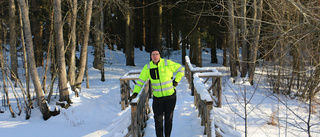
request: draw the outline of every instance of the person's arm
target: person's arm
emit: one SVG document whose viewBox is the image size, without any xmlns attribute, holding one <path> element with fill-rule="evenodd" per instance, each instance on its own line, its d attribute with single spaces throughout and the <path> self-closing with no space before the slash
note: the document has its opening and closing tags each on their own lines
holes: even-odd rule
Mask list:
<svg viewBox="0 0 320 137">
<path fill-rule="evenodd" d="M 134 89 L 133 93 L 129 98 L 130 101 L 135 98 L 136 98 L 137 94 L 138 95 L 142 88 L 144 84 L 148 79 L 148 69 L 146 64 L 140 73 L 138 81 L 137 80 L 135 87 L 134 85 Z"/>
<path fill-rule="evenodd" d="M 169 66 L 173 66 L 171 68 L 173 72 L 177 72 L 177 73 L 174 80 L 175 82 L 179 83 L 179 82 L 182 78 L 184 75 L 184 71 L 185 69 L 181 64 L 171 61 L 172 65 Z"/>
<path fill-rule="evenodd" d="M 146 64 L 140 73 L 139 79 L 137 81 L 135 87 L 134 85 L 134 89 L 133 93 L 137 93 L 138 94 L 141 90 L 143 86 L 148 79 L 149 77 L 148 72 L 148 68 Z"/>
</svg>

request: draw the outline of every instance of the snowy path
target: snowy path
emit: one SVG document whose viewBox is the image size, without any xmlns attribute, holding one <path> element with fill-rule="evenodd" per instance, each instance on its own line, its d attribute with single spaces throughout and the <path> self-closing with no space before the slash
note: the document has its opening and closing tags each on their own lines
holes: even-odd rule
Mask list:
<svg viewBox="0 0 320 137">
<path fill-rule="evenodd" d="M 174 113 L 173 123 L 173 127 L 171 135 L 173 137 L 179 137 L 177 136 L 185 137 L 189 136 L 190 137 L 197 137 L 206 136 L 204 135 L 203 134 L 204 128 L 201 124 L 200 118 L 198 116 L 198 111 L 195 107 L 193 103 L 193 96 L 190 95 L 192 90 L 188 89 L 189 85 L 185 77 L 182 78 L 184 79 L 182 79 L 177 87 L 177 101 Z M 152 99 L 150 99 L 150 104 L 151 112 L 149 115 L 150 118 L 147 122 L 147 126 L 145 129 L 145 137 L 155 137 L 155 131 L 153 114 L 152 109 Z"/>
</svg>

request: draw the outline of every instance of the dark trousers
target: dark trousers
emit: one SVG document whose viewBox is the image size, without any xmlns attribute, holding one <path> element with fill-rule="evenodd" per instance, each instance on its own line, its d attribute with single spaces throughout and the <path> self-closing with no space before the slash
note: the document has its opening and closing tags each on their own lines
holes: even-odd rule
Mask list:
<svg viewBox="0 0 320 137">
<path fill-rule="evenodd" d="M 157 137 L 163 137 L 163 119 L 165 119 L 165 137 L 170 137 L 171 132 L 172 128 L 172 122 L 174 110 L 176 103 L 176 91 L 173 95 L 165 97 L 157 98 L 158 97 L 153 97 L 153 102 L 152 106 L 154 114 L 155 126 L 156 133 Z"/>
</svg>

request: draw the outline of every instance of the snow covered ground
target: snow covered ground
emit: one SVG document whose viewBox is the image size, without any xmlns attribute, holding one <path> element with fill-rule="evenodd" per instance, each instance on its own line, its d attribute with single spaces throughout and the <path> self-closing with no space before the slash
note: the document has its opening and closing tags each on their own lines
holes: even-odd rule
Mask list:
<svg viewBox="0 0 320 137">
<path fill-rule="evenodd" d="M 10 112 L 7 107 L 0 107 L 5 112 L 0 114 L 0 137 L 20 137 L 25 136 L 42 137 L 44 136 L 49 137 L 66 136 L 77 137 L 81 136 L 90 137 L 121 137 L 127 134 L 127 128 L 130 124 L 130 107 L 121 112 L 120 99 L 120 85 L 119 78 L 127 72 L 131 70 L 140 70 L 149 60 L 149 53 L 135 49 L 135 67 L 131 66 L 126 66 L 125 57 L 122 51 L 114 51 L 106 50 L 105 67 L 105 82 L 100 82 L 100 72 L 92 67 L 93 57 L 93 52 L 92 47 L 88 46 L 91 54 L 89 57 L 89 77 L 90 88 L 86 89 L 85 80 L 83 83 L 79 98 L 75 98 L 72 93 L 71 96 L 73 102 L 72 106 L 67 109 L 61 109 L 60 115 L 53 117 L 46 121 L 44 121 L 38 108 L 33 109 L 30 120 L 25 120 L 25 114 L 23 113 L 15 118 L 12 118 Z M 307 107 L 304 103 L 297 100 L 292 100 L 283 96 L 275 96 L 268 90 L 268 85 L 263 82 L 263 71 L 257 68 L 257 77 L 262 76 L 261 82 L 252 86 L 247 82 L 239 77 L 232 84 L 233 79 L 229 77 L 229 72 L 228 68 L 222 66 L 222 51 L 218 49 L 218 56 L 219 64 L 210 64 L 210 52 L 203 52 L 203 67 L 215 67 L 224 75 L 222 80 L 223 100 L 222 108 L 217 109 L 222 116 L 229 118 L 226 122 L 235 124 L 235 129 L 245 136 L 245 121 L 244 96 L 243 91 L 247 91 L 247 135 L 253 137 L 265 137 L 294 136 L 307 137 L 306 130 L 307 126 L 305 122 L 308 118 Z M 203 134 L 204 127 L 200 126 L 200 120 L 198 117 L 198 112 L 193 104 L 193 98 L 191 95 L 188 83 L 184 77 L 177 87 L 177 102 L 174 115 L 172 137 L 206 137 Z M 311 135 L 315 137 L 320 135 L 319 112 L 315 112 L 311 117 L 311 123 L 314 124 L 311 128 Z M 155 137 L 153 113 L 151 111 L 145 133 L 146 137 Z M 176 51 L 171 54 L 170 59 L 182 64 L 180 51 Z M 10 92 L 11 101 L 14 111 L 17 112 L 17 106 L 12 92 Z M 53 95 L 54 98 L 50 104 L 52 108 L 59 97 Z M 268 124 L 272 119 L 273 116 L 277 125 L 273 126 Z M 38 73 L 43 74 L 44 70 L 40 68 Z M 57 86 L 55 86 L 55 92 L 57 92 Z M 22 67 L 19 72 L 23 72 Z M 3 90 L 0 95 L 3 96 Z M 150 98 L 150 107 L 152 102 Z"/>
</svg>

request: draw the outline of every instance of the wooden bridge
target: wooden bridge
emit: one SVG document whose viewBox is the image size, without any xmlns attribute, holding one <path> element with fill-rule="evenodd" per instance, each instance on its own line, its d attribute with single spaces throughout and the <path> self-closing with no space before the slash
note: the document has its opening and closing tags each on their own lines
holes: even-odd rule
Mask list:
<svg viewBox="0 0 320 137">
<path fill-rule="evenodd" d="M 192 65 L 188 56 L 185 57 L 186 62 L 185 71 L 185 76 L 189 84 L 191 91 L 190 95 L 194 96 L 194 104 L 198 110 L 199 114 L 198 115 L 201 119 L 201 126 L 204 126 L 204 130 L 203 134 L 208 137 L 217 136 L 221 137 L 226 136 L 241 136 L 240 133 L 235 135 L 233 133 L 237 131 L 229 131 L 234 130 L 233 127 L 227 126 L 220 121 L 222 120 L 211 119 L 214 112 L 215 108 L 220 108 L 222 105 L 221 97 L 222 98 L 221 82 L 222 74 L 215 69 L 211 67 L 195 68 Z M 129 102 L 128 98 L 133 90 L 130 85 L 130 83 L 136 84 L 135 80 L 138 80 L 140 72 L 140 70 L 134 70 L 128 72 L 120 78 L 121 91 L 121 109 L 123 110 L 130 105 L 131 107 L 131 124 L 128 128 L 129 132 L 126 136 L 138 137 L 142 137 L 144 134 L 144 129 L 147 125 L 145 124 L 148 119 L 148 115 L 150 111 L 149 106 L 149 100 L 152 96 L 151 95 L 149 80 L 145 83 L 138 97 Z"/>
</svg>

